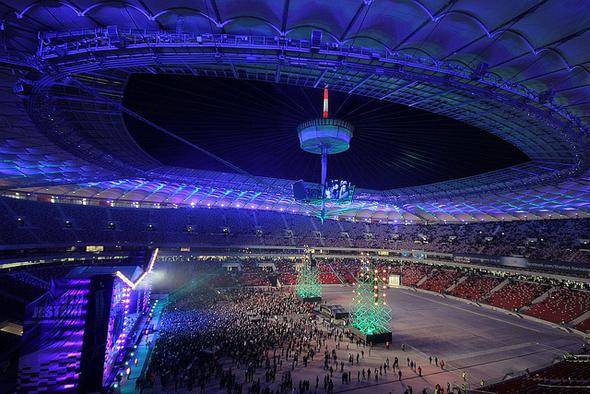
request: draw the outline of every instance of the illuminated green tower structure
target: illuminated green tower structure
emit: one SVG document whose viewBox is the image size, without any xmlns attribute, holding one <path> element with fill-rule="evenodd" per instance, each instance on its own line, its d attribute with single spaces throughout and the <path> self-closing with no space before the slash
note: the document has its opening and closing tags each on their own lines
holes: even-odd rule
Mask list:
<svg viewBox="0 0 590 394">
<path fill-rule="evenodd" d="M 390 325 L 392 319 L 391 314 L 392 311 L 386 300 L 386 271 L 379 272 L 379 269 L 366 267 L 360 271 L 358 280 L 353 291 L 352 320 L 352 325 L 351 330 L 358 336 L 366 341 L 366 343 L 378 343 L 391 342 L 392 336 Z"/>
<path fill-rule="evenodd" d="M 305 263 L 301 268 L 298 274 L 296 289 L 297 294 L 303 301 L 312 302 L 321 302 L 321 284 L 319 278 L 319 271 L 314 261 L 310 257 L 305 259 Z"/>
</svg>

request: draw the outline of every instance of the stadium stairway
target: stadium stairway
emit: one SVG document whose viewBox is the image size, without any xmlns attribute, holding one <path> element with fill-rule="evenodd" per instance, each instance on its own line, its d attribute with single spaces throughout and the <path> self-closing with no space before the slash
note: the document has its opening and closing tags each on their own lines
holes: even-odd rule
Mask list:
<svg viewBox="0 0 590 394">
<path fill-rule="evenodd" d="M 319 240 L 321 246 L 326 246 L 325 239 L 324 235 L 322 234 L 315 221 L 310 217 L 309 219 L 314 230 L 314 232 L 315 232 L 319 233 L 319 237 L 315 238 Z"/>
<path fill-rule="evenodd" d="M 330 268 L 336 277 L 340 280 L 341 284 L 345 284 L 346 282 L 342 277 L 338 271 L 339 270 L 334 269 L 334 267 L 328 262 L 327 264 Z"/>
<path fill-rule="evenodd" d="M 284 215 L 280 215 L 281 218 L 283 222 L 284 226 L 285 229 L 290 230 L 292 229 L 290 228 L 286 218 Z"/>
<path fill-rule="evenodd" d="M 491 297 L 492 295 L 493 294 L 501 289 L 505 286 L 510 283 L 510 280 L 508 279 L 503 280 L 505 281 L 500 282 L 497 286 L 490 290 L 490 292 L 482 297 L 480 301 L 484 301 Z"/>
<path fill-rule="evenodd" d="M 558 287 L 552 287 L 538 297 L 531 301 L 530 305 L 528 305 L 523 307 L 518 310 L 519 313 L 522 313 L 529 309 L 530 309 L 531 306 L 541 302 L 545 300 L 552 292 L 556 291 L 560 288 Z"/>
<path fill-rule="evenodd" d="M 433 273 L 439 272 L 436 269 L 426 274 L 417 282 L 415 286 L 418 287 L 419 287 L 431 277 Z"/>
<path fill-rule="evenodd" d="M 341 233 L 345 232 L 348 233 L 347 230 L 345 230 L 342 224 L 338 221 L 336 222 L 339 228 L 340 233 Z M 352 247 L 353 247 L 353 245 L 352 241 L 349 236 L 346 240 L 347 242 L 347 246 Z"/>
<path fill-rule="evenodd" d="M 468 277 L 469 276 L 465 275 L 459 278 L 459 279 L 446 289 L 445 288 L 445 292 L 449 292 L 451 291 L 457 286 L 468 278 Z"/>
<path fill-rule="evenodd" d="M 312 227 L 315 230 L 313 231 L 318 231 L 318 232 L 320 231 L 316 224 L 314 220 L 310 219 L 312 218 L 310 216 L 309 219 L 311 223 Z"/>
<path fill-rule="evenodd" d="M 590 318 L 590 310 L 588 311 L 587 311 L 583 314 L 577 317 L 568 323 L 569 326 L 575 327 L 575 326 L 589 318 Z"/>
<path fill-rule="evenodd" d="M 401 272 L 402 280 L 402 284 L 406 286 L 412 285 L 411 286 L 417 287 L 423 283 L 428 279 L 429 273 L 430 272 L 426 272 L 418 281 L 413 284 L 404 284 L 404 269 L 402 268 Z"/>
<path fill-rule="evenodd" d="M 347 242 L 349 246 L 349 247 L 353 247 L 354 244 L 353 243 L 351 239 L 349 238 L 351 237 L 347 238 Z"/>
</svg>

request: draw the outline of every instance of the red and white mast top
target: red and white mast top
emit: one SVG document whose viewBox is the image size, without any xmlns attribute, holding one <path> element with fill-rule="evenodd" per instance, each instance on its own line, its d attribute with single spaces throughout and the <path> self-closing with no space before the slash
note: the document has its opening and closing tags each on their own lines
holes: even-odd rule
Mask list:
<svg viewBox="0 0 590 394">
<path fill-rule="evenodd" d="M 329 116 L 329 108 L 328 89 L 328 85 L 325 85 L 323 92 L 323 113 L 322 117 L 326 120 Z"/>
</svg>

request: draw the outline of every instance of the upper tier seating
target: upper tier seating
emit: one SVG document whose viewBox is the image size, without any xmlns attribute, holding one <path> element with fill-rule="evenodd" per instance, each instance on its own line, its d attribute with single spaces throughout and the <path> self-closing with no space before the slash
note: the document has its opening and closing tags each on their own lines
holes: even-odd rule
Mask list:
<svg viewBox="0 0 590 394">
<path fill-rule="evenodd" d="M 590 253 L 583 241 L 590 239 L 590 219 L 475 223 L 469 224 L 395 225 L 353 221 L 343 216 L 340 221 L 327 220 L 322 224 L 318 218 L 291 214 L 243 209 L 164 208 L 158 209 L 115 208 L 100 206 L 87 206 L 71 204 L 51 204 L 0 197 L 0 242 L 5 245 L 69 245 L 81 243 L 121 244 L 198 245 L 298 245 L 342 247 L 381 247 L 398 250 L 487 255 L 520 256 L 540 261 L 558 261 L 569 266 L 580 267 L 590 262 Z"/>
</svg>

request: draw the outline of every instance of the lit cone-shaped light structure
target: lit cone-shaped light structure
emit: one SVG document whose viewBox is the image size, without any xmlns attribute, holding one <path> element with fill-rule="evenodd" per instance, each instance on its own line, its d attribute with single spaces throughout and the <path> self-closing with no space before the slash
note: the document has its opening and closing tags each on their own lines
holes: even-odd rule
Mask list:
<svg viewBox="0 0 590 394">
<path fill-rule="evenodd" d="M 386 300 L 386 271 L 373 268 L 365 268 L 360 271 L 358 280 L 355 286 L 353 300 L 352 325 L 366 335 L 372 335 L 390 332 L 391 314 L 392 311 Z"/>
</svg>

